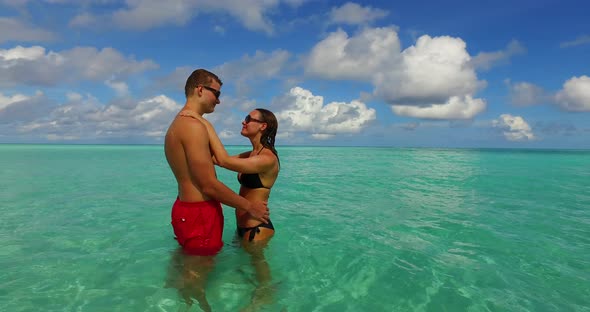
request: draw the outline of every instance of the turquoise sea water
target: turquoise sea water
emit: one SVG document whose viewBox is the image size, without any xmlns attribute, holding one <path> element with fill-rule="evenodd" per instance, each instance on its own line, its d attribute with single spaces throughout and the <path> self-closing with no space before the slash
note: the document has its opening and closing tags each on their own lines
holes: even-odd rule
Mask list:
<svg viewBox="0 0 590 312">
<path fill-rule="evenodd" d="M 274 281 L 266 291 L 268 302 L 257 310 L 264 311 L 590 311 L 590 151 L 439 149 L 283 147 L 279 148 L 282 169 L 270 199 L 271 217 L 277 231 L 264 253 Z M 191 294 L 191 279 L 185 273 L 195 263 L 178 252 L 170 224 L 170 210 L 177 190 L 160 146 L 106 146 L 0 145 L 0 311 L 201 311 L 197 304 L 189 306 L 180 294 Z M 206 295 L 213 311 L 238 311 L 250 302 L 257 283 L 249 255 L 234 240 L 233 208 L 224 207 L 226 226 L 224 232 L 225 245 L 207 279 Z M 219 179 L 235 190 L 239 188 L 234 173 L 217 168 Z M 230 152 L 243 152 L 247 147 L 229 147 Z"/>
</svg>

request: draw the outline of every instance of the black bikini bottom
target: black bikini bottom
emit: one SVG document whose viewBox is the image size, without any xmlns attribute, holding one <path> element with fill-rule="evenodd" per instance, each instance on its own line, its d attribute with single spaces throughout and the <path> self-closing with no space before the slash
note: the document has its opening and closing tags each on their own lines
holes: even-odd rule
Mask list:
<svg viewBox="0 0 590 312">
<path fill-rule="evenodd" d="M 252 241 L 253 240 L 256 234 L 260 232 L 260 227 L 262 227 L 274 230 L 274 227 L 270 219 L 268 223 L 262 223 L 256 226 L 252 227 L 237 227 L 237 233 L 239 237 L 243 237 L 247 231 L 251 231 L 249 235 L 248 241 Z"/>
</svg>

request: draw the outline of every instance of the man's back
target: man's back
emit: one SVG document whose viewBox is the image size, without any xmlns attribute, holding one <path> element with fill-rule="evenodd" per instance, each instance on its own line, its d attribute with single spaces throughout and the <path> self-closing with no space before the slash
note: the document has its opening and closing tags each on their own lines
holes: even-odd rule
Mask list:
<svg viewBox="0 0 590 312">
<path fill-rule="evenodd" d="M 209 200 L 191 179 L 191 174 L 188 160 L 192 158 L 187 154 L 191 151 L 187 150 L 186 137 L 190 135 L 191 144 L 197 143 L 199 146 L 194 146 L 191 150 L 200 149 L 205 152 L 210 162 L 211 157 L 208 145 L 208 136 L 204 127 L 199 121 L 187 116 L 177 116 L 171 124 L 165 137 L 164 149 L 168 163 L 178 183 L 178 196 L 183 201 L 193 202 Z M 205 159 L 200 160 L 205 162 Z"/>
</svg>

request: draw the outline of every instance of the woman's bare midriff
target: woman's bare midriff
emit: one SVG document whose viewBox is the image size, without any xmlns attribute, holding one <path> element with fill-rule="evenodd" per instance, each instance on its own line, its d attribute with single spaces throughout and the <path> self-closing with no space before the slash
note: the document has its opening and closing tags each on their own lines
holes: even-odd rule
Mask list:
<svg viewBox="0 0 590 312">
<path fill-rule="evenodd" d="M 247 199 L 252 202 L 268 201 L 270 193 L 269 189 L 262 188 L 258 189 L 250 189 L 245 187 L 241 187 L 239 194 Z M 242 227 L 253 227 L 261 224 L 261 221 L 254 218 L 251 215 L 244 211 L 236 209 L 236 214 L 237 226 Z"/>
</svg>

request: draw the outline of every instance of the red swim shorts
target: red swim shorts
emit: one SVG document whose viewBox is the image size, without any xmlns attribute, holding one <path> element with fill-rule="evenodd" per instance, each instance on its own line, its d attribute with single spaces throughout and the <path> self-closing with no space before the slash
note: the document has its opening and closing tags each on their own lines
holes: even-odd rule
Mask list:
<svg viewBox="0 0 590 312">
<path fill-rule="evenodd" d="M 222 235 L 224 223 L 223 213 L 220 202 L 213 200 L 198 202 L 185 202 L 181 201 L 177 198 L 172 208 L 171 216 L 174 233 L 178 242 L 182 247 L 184 251 L 190 254 L 205 256 L 214 255 L 220 251 L 223 246 Z"/>
</svg>

